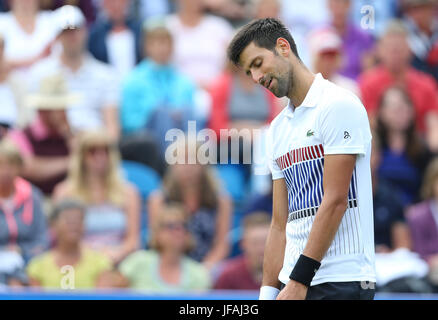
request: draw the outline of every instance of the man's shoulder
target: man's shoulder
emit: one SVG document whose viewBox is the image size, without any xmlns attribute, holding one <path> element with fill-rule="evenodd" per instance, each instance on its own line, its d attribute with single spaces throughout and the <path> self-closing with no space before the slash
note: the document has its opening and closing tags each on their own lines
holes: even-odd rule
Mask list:
<svg viewBox="0 0 438 320">
<path fill-rule="evenodd" d="M 320 111 L 337 109 L 337 107 L 343 106 L 347 106 L 354 107 L 365 110 L 364 106 L 358 96 L 351 91 L 332 82 L 328 81 L 328 85 L 326 87 L 325 94 L 323 95 L 321 103 L 319 105 Z"/>
<path fill-rule="evenodd" d="M 362 73 L 359 77 L 358 82 L 360 86 L 378 84 L 382 82 L 384 80 L 389 80 L 389 74 L 387 70 L 380 66 L 378 66 L 373 68 Z"/>
<path fill-rule="evenodd" d="M 436 91 L 436 82 L 432 76 L 424 72 L 414 69 L 416 68 L 411 68 L 409 72 L 410 78 L 415 84 L 414 87 L 417 89 L 427 89 Z"/>
</svg>

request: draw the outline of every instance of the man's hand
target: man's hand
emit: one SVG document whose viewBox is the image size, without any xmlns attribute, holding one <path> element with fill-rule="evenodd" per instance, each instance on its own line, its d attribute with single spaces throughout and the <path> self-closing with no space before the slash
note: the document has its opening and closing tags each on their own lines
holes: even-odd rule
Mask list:
<svg viewBox="0 0 438 320">
<path fill-rule="evenodd" d="M 304 285 L 296 281 L 292 280 L 290 280 L 287 284 L 280 292 L 277 297 L 277 300 L 305 300 L 308 288 Z"/>
</svg>

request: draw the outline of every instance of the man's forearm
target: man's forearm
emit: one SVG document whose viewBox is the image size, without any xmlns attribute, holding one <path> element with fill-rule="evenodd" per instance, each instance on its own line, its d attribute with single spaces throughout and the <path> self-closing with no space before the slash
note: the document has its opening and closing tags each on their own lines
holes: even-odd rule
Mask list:
<svg viewBox="0 0 438 320">
<path fill-rule="evenodd" d="M 318 261 L 321 261 L 332 243 L 341 222 L 347 206 L 347 202 L 342 201 L 336 202 L 324 202 L 324 199 L 320 207 L 317 212 L 309 235 L 307 243 L 303 252 L 304 255 Z"/>
<path fill-rule="evenodd" d="M 62 174 L 66 173 L 68 169 L 69 161 L 68 157 L 47 158 L 43 157 L 34 157 L 31 159 L 27 160 L 24 172 L 25 177 L 34 181 L 41 181 L 55 177 Z"/>
<path fill-rule="evenodd" d="M 283 265 L 285 247 L 286 241 L 285 230 L 281 230 L 275 227 L 271 226 L 269 234 L 267 239 L 264 256 L 263 273 L 263 277 L 262 286 L 269 286 L 278 288 L 280 287 L 280 283 L 278 279 L 279 274 Z"/>
</svg>

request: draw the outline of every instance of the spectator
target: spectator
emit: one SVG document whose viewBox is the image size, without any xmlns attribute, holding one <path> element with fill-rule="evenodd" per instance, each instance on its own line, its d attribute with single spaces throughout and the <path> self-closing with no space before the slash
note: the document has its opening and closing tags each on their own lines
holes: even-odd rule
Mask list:
<svg viewBox="0 0 438 320">
<path fill-rule="evenodd" d="M 407 34 L 405 29 L 399 21 L 392 21 L 385 32 L 379 40 L 378 48 L 378 56 L 382 64 L 360 75 L 359 84 L 362 100 L 371 118 L 372 123 L 380 100 L 383 94 L 390 86 L 397 85 L 402 86 L 412 99 L 415 111 L 416 127 L 420 134 L 423 135 L 432 127 L 427 125 L 430 119 L 436 119 L 438 110 L 437 93 L 437 87 L 434 79 L 430 76 L 416 70 L 410 66 L 411 55 L 407 40 Z"/>
<path fill-rule="evenodd" d="M 372 56 L 371 52 L 373 48 L 373 39 L 371 35 L 363 31 L 354 25 L 353 21 L 350 20 L 350 14 L 351 0 L 328 0 L 328 6 L 331 16 L 331 24 L 342 39 L 343 47 L 343 63 L 340 70 L 340 74 L 350 78 L 356 80 L 361 72 L 372 64 Z"/>
<path fill-rule="evenodd" d="M 0 28 L 5 38 L 5 57 L 12 69 L 19 68 L 22 70 L 26 70 L 33 64 L 50 54 L 51 46 L 56 36 L 56 28 L 53 28 L 53 13 L 39 10 L 39 0 L 10 0 L 11 12 L 0 13 Z"/>
<path fill-rule="evenodd" d="M 411 249 L 411 241 L 408 227 L 405 220 L 403 203 L 401 202 L 399 193 L 396 188 L 387 181 L 379 177 L 378 173 L 378 169 L 381 163 L 381 153 L 378 135 L 374 133 L 373 138 L 371 160 L 371 165 L 373 192 L 374 232 L 376 252 L 381 253 L 387 253 L 402 248 Z"/>
<path fill-rule="evenodd" d="M 413 54 L 412 65 L 417 69 L 430 74 L 438 81 L 438 25 L 437 18 L 438 2 L 435 0 L 401 0 L 404 14 L 404 22 L 408 32 L 408 40 L 410 48 Z"/>
<path fill-rule="evenodd" d="M 280 110 L 279 100 L 269 91 L 255 84 L 251 78 L 246 75 L 243 70 L 229 64 L 228 70 L 215 80 L 210 89 L 210 94 L 212 98 L 212 109 L 210 118 L 209 127 L 215 131 L 218 137 L 220 136 L 220 129 L 230 129 L 235 128 L 239 130 L 244 128 L 249 129 L 254 129 L 259 128 L 268 123 L 277 115 Z"/>
<path fill-rule="evenodd" d="M 430 271 L 429 275 L 432 282 L 437 288 L 438 284 L 438 201 L 438 160 L 436 157 L 428 167 L 424 176 L 424 181 L 421 190 L 421 194 L 424 201 L 408 209 L 407 216 L 408 223 L 411 231 L 413 243 L 413 249 L 428 263 Z"/>
<path fill-rule="evenodd" d="M 378 176 L 390 182 L 396 187 L 400 189 L 403 207 L 418 201 L 418 191 L 421 185 L 421 181 L 425 167 L 430 158 L 429 153 L 416 131 L 415 126 L 415 111 L 413 107 L 411 99 L 403 89 L 396 87 L 392 87 L 386 90 L 382 97 L 377 118 L 377 134 L 382 146 L 382 154 L 381 161 L 378 171 Z"/>
<path fill-rule="evenodd" d="M 216 132 L 217 137 L 220 137 L 221 142 L 218 146 L 218 163 L 223 154 L 228 154 L 227 163 L 239 163 L 239 173 L 243 179 L 243 187 L 247 186 L 249 181 L 252 167 L 251 163 L 246 159 L 251 159 L 252 153 L 253 139 L 256 135 L 253 130 L 260 129 L 265 125 L 269 124 L 272 119 L 281 111 L 282 101 L 274 96 L 271 92 L 260 86 L 255 84 L 252 79 L 245 74 L 244 71 L 229 63 L 227 70 L 219 77 L 214 82 L 211 86 L 210 93 L 212 101 L 212 106 L 210 118 L 208 126 Z M 235 154 L 230 149 L 231 143 L 225 143 L 235 139 L 239 139 L 239 152 Z M 225 135 L 221 134 L 221 129 L 228 129 L 225 133 Z M 240 197 L 233 196 L 235 200 L 239 200 Z M 250 134 L 243 135 L 244 131 Z"/>
<path fill-rule="evenodd" d="M 198 155 L 199 148 L 194 142 L 176 141 L 170 146 L 169 150 L 175 150 L 178 158 L 182 156 L 185 160 L 169 166 L 163 182 L 163 191 L 152 193 L 149 199 L 149 223 L 153 224 L 166 202 L 176 202 L 181 204 L 189 214 L 188 223 L 188 228 L 195 240 L 195 247 L 190 251 L 189 256 L 197 261 L 201 262 L 210 269 L 229 254 L 229 242 L 227 237 L 232 219 L 232 205 L 228 196 L 219 191 L 218 183 L 209 166 L 200 164 L 200 162 L 192 158 L 188 151 L 195 150 Z"/>
<path fill-rule="evenodd" d="M 59 55 L 50 57 L 40 62 L 32 68 L 31 75 L 32 81 L 37 83 L 42 76 L 53 73 L 61 73 L 65 77 L 69 90 L 81 93 L 82 99 L 68 110 L 68 119 L 73 131 L 84 130 L 93 130 L 105 127 L 114 139 L 119 136 L 118 110 L 118 81 L 114 70 L 92 57 L 86 50 L 86 42 L 87 32 L 84 15 L 76 6 L 65 6 L 58 9 L 55 13 L 59 24 L 60 33 L 58 37 L 62 47 Z"/>
<path fill-rule="evenodd" d="M 48 243 L 45 217 L 42 207 L 42 194 L 28 182 L 19 177 L 23 165 L 23 161 L 18 150 L 9 141 L 2 141 L 0 144 L 0 283 L 9 284 L 26 284 L 27 280 L 24 270 L 26 263 L 34 256 L 39 254 L 45 250 Z"/>
<path fill-rule="evenodd" d="M 18 146 L 24 158 L 23 176 L 37 186 L 47 195 L 51 194 L 56 184 L 64 179 L 67 172 L 70 150 L 73 138 L 73 135 L 67 120 L 66 112 L 66 108 L 77 101 L 78 97 L 73 94 L 68 92 L 63 77 L 59 75 L 53 75 L 42 79 L 39 92 L 29 96 L 27 103 L 29 106 L 37 110 L 37 117 L 27 126 L 23 129 L 12 131 L 9 136 L 12 141 Z"/>
<path fill-rule="evenodd" d="M 241 255 L 226 262 L 219 276 L 214 285 L 214 289 L 245 290 L 258 290 L 261 286 L 263 271 L 263 260 L 265 247 L 265 243 L 267 239 L 271 220 L 268 214 L 261 212 L 254 212 L 245 217 L 243 224 L 243 235 L 241 241 L 242 254 Z"/>
<path fill-rule="evenodd" d="M 141 45 L 141 23 L 128 15 L 129 4 L 129 0 L 103 0 L 103 6 L 104 16 L 97 20 L 91 27 L 88 43 L 88 48 L 95 58 L 103 62 L 112 65 L 118 72 L 122 79 L 142 58 Z"/>
<path fill-rule="evenodd" d="M 175 205 L 163 207 L 152 226 L 152 234 L 150 240 L 150 249 L 138 251 L 130 255 L 121 263 L 119 268 L 121 273 L 127 278 L 131 288 L 161 292 L 199 290 L 207 290 L 210 286 L 210 281 L 208 270 L 202 265 L 188 257 L 187 253 L 193 245 L 193 240 L 187 228 L 187 216 L 183 208 Z"/>
<path fill-rule="evenodd" d="M 177 127 L 183 127 L 194 112 L 196 88 L 194 83 L 187 77 L 179 72 L 170 62 L 173 49 L 173 39 L 171 34 L 164 24 L 157 21 L 145 24 L 145 46 L 144 50 L 147 57 L 126 78 L 122 86 L 122 95 L 121 122 L 123 133 L 127 134 L 137 132 L 146 128 L 155 135 L 158 141 L 163 140 L 166 130 Z"/>
<path fill-rule="evenodd" d="M 17 73 L 12 70 L 5 59 L 4 51 L 5 45 L 5 40 L 0 31 L 0 98 L 2 102 L 2 108 L 0 108 L 0 126 L 12 128 L 16 126 L 21 127 L 25 126 L 33 115 L 28 108 L 25 108 L 23 101 L 27 88 L 23 85 L 21 77 Z"/>
<path fill-rule="evenodd" d="M 105 254 L 115 263 L 119 262 L 130 253 L 137 249 L 139 239 L 140 199 L 137 190 L 121 178 L 119 174 L 119 153 L 113 140 L 106 132 L 99 131 L 97 132 L 86 132 L 78 136 L 76 147 L 72 157 L 67 179 L 55 188 L 54 198 L 55 202 L 64 198 L 71 198 L 78 199 L 86 205 L 86 211 L 84 243 L 88 246 Z"/>
<path fill-rule="evenodd" d="M 17 110 L 16 99 L 9 80 L 10 78 L 10 74 L 7 66 L 4 60 L 4 38 L 0 32 L 0 98 L 2 102 L 2 106 L 0 109 L 0 140 L 5 136 L 9 128 L 15 125 L 17 118 Z"/>
<path fill-rule="evenodd" d="M 310 44 L 309 46 L 312 57 L 313 73 L 321 73 L 324 78 L 331 81 L 340 86 L 353 92 L 355 95 L 360 96 L 359 89 L 355 81 L 340 74 L 339 71 L 341 65 L 344 57 L 342 51 L 342 40 L 332 28 L 322 28 L 314 31 L 310 34 L 309 39 Z"/>
<path fill-rule="evenodd" d="M 51 289 L 90 289 L 99 287 L 103 285 L 105 274 L 111 271 L 112 267 L 110 259 L 101 253 L 86 248 L 81 241 L 84 230 L 85 208 L 81 203 L 71 200 L 64 200 L 56 205 L 50 217 L 52 227 L 56 240 L 56 244 L 51 250 L 40 255 L 31 260 L 27 268 L 27 273 L 29 277 L 30 286 Z"/>
<path fill-rule="evenodd" d="M 168 26 L 173 36 L 174 41 L 174 55 L 173 60 L 176 66 L 200 86 L 207 89 L 212 81 L 218 76 L 225 66 L 226 58 L 226 47 L 231 39 L 233 30 L 227 21 L 222 18 L 203 13 L 205 9 L 203 0 L 177 0 L 177 12 L 168 17 Z"/>
</svg>

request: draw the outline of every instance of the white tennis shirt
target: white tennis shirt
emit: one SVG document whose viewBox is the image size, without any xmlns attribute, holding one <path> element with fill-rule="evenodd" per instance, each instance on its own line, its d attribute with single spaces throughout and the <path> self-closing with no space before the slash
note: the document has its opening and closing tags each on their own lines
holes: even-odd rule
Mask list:
<svg viewBox="0 0 438 320">
<path fill-rule="evenodd" d="M 358 154 L 349 189 L 348 206 L 334 239 L 322 261 L 311 285 L 315 285 L 326 282 L 367 281 L 375 281 L 373 213 L 373 205 L 370 163 L 371 145 L 371 131 L 366 111 L 360 100 L 352 93 L 326 80 L 318 73 L 302 104 L 296 109 L 289 105 L 272 121 L 267 137 L 269 164 L 273 179 L 284 179 L 287 186 L 289 213 L 286 229 L 286 246 L 283 266 L 278 279 L 285 284 L 289 281 L 289 276 L 297 260 L 304 250 L 314 219 L 323 197 L 323 180 L 324 154 Z"/>
</svg>

